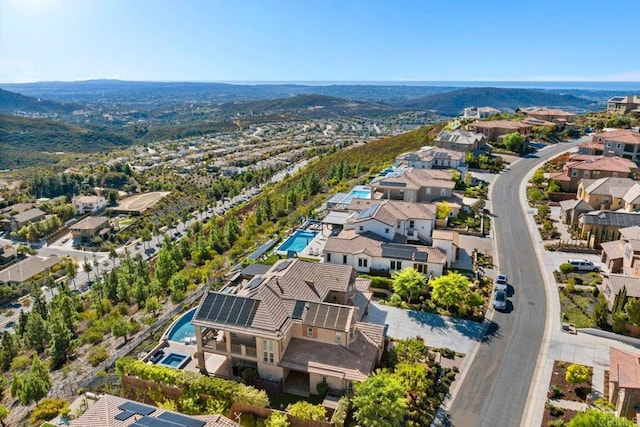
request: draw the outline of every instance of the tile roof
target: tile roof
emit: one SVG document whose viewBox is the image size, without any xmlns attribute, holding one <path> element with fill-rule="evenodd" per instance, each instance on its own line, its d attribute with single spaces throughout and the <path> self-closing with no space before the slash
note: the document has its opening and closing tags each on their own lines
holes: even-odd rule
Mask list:
<svg viewBox="0 0 640 427">
<path fill-rule="evenodd" d="M 573 210 L 587 212 L 594 210 L 592 206 L 586 202 L 580 199 L 571 199 L 569 200 L 563 200 L 559 202 L 560 206 L 563 211 Z"/>
<path fill-rule="evenodd" d="M 104 217 L 89 216 L 75 224 L 70 227 L 71 230 L 92 230 L 105 225 L 109 226 L 109 222 L 108 218 Z"/>
<path fill-rule="evenodd" d="M 104 197 L 100 196 L 88 196 L 84 195 L 86 196 L 80 196 L 72 200 L 76 203 L 87 204 L 94 204 L 102 200 L 104 200 Z"/>
<path fill-rule="evenodd" d="M 593 141 L 597 141 L 602 138 L 605 141 L 619 142 L 636 145 L 640 145 L 640 132 L 636 132 L 627 130 L 616 130 L 612 131 L 599 133 L 593 135 Z"/>
<path fill-rule="evenodd" d="M 279 366 L 291 369 L 322 375 L 338 376 L 351 381 L 362 381 L 373 369 L 377 361 L 378 350 L 383 346 L 384 338 L 384 327 L 380 325 L 375 325 L 357 322 L 356 338 L 346 346 L 296 338 L 291 339 L 281 360 Z"/>
<path fill-rule="evenodd" d="M 432 239 L 447 240 L 452 241 L 454 245 L 459 246 L 459 233 L 453 230 L 434 229 L 432 233 Z"/>
<path fill-rule="evenodd" d="M 464 159 L 464 153 L 453 151 L 438 147 L 432 146 L 426 146 L 428 147 L 423 147 L 419 150 L 413 152 L 405 153 L 397 156 L 397 160 L 406 161 L 414 161 L 431 162 L 437 159 L 440 160 L 449 160 L 460 161 Z"/>
<path fill-rule="evenodd" d="M 629 189 L 630 190 L 634 185 L 638 185 L 638 182 L 628 178 L 606 177 L 594 180 L 583 180 L 584 191 L 589 194 L 610 196 L 618 198 L 623 198 Z"/>
<path fill-rule="evenodd" d="M 603 171 L 629 173 L 629 174 L 633 172 L 637 169 L 637 165 L 633 161 L 618 157 L 593 156 L 585 155 L 576 155 L 570 157 L 566 165 L 567 169 L 572 169 L 596 171 Z M 584 157 L 591 157 L 586 159 L 581 159 Z"/>
<path fill-rule="evenodd" d="M 617 295 L 625 287 L 628 297 L 640 297 L 640 278 L 626 275 L 618 274 L 609 274 L 608 276 L 604 276 L 602 287 L 605 288 L 609 283 L 613 291 L 614 295 Z"/>
<path fill-rule="evenodd" d="M 516 121 L 508 120 L 492 120 L 490 121 L 475 121 L 467 126 L 471 129 L 475 127 L 478 128 L 491 128 L 510 129 L 516 131 L 520 129 L 527 128 L 531 125 L 526 125 Z"/>
<path fill-rule="evenodd" d="M 118 407 L 127 403 L 138 403 L 131 400 L 116 396 L 104 394 L 79 417 L 70 421 L 69 424 L 72 427 L 129 427 L 142 417 L 134 415 L 125 420 L 117 420 L 114 417 L 122 412 Z M 221 415 L 207 415 L 191 416 L 190 417 L 205 422 L 204 427 L 238 427 L 237 423 Z M 154 418 L 164 413 L 183 415 L 179 413 L 148 405 L 143 405 L 154 410 L 149 415 Z"/>
<path fill-rule="evenodd" d="M 610 374 L 609 381 L 618 383 L 618 388 L 623 388 L 640 389 L 640 353 L 633 352 L 612 347 L 610 347 L 610 361 L 609 370 Z"/>
<path fill-rule="evenodd" d="M 636 225 L 637 226 L 632 226 L 619 229 L 621 236 L 627 239 L 632 240 L 640 240 L 640 226 Z"/>
<path fill-rule="evenodd" d="M 483 134 L 466 131 L 467 130 L 458 129 L 453 131 L 449 131 L 445 130 L 441 131 L 435 139 L 435 141 L 447 142 L 452 143 L 463 145 L 473 145 L 480 141 L 484 138 Z"/>
<path fill-rule="evenodd" d="M 556 116 L 572 117 L 576 117 L 577 114 L 564 111 L 559 109 L 539 108 L 531 108 L 524 111 L 527 115 L 536 115 L 547 116 L 551 115 Z"/>
<path fill-rule="evenodd" d="M 45 216 L 46 214 L 45 212 L 37 208 L 34 208 L 24 211 L 13 216 L 14 220 L 20 223 L 25 223 L 33 220 L 37 218 Z"/>
<path fill-rule="evenodd" d="M 29 257 L 1 271 L 0 272 L 0 283 L 16 282 L 16 283 L 25 281 L 61 262 L 60 258 L 54 255 L 47 258 L 43 258 L 36 256 Z"/>
<path fill-rule="evenodd" d="M 447 170 L 435 169 L 399 168 L 397 168 L 393 174 L 375 179 L 371 184 L 372 188 L 379 187 L 407 188 L 417 190 L 424 187 L 440 187 L 453 189 L 455 185 L 452 180 L 453 174 Z"/>
<path fill-rule="evenodd" d="M 618 259 L 623 257 L 624 253 L 624 248 L 620 241 L 612 241 L 608 242 L 604 242 L 600 244 L 601 247 L 604 253 L 606 253 L 608 259 Z"/>
</svg>

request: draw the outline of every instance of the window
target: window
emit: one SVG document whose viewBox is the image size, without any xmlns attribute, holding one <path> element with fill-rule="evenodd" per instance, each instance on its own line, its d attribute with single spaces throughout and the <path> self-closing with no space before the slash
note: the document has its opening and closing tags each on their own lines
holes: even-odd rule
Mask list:
<svg viewBox="0 0 640 427">
<path fill-rule="evenodd" d="M 313 337 L 314 335 L 314 331 L 313 327 L 307 327 L 306 332 L 306 336 L 309 337 Z"/>
<path fill-rule="evenodd" d="M 390 230 L 389 228 L 385 228 L 385 234 L 389 234 Z"/>
<path fill-rule="evenodd" d="M 364 229 L 364 227 L 363 226 L 359 226 L 359 231 L 363 231 Z"/>
<path fill-rule="evenodd" d="M 611 141 L 607 141 L 606 143 L 606 147 L 612 147 L 612 143 Z"/>
<path fill-rule="evenodd" d="M 359 258 L 358 261 L 358 266 L 361 267 L 367 267 L 368 265 L 368 261 L 367 259 Z"/>
<path fill-rule="evenodd" d="M 401 223 L 402 222 L 398 221 L 396 227 L 396 228 L 400 229 L 401 227 Z"/>
<path fill-rule="evenodd" d="M 572 177 L 578 177 L 578 170 L 572 170 Z"/>
<path fill-rule="evenodd" d="M 337 292 L 333 291 L 332 294 L 332 299 L 333 301 L 337 301 L 337 296 L 338 298 Z"/>
<path fill-rule="evenodd" d="M 583 174 L 584 179 L 585 178 L 589 178 L 590 175 L 590 171 L 586 170 L 585 170 Z"/>
<path fill-rule="evenodd" d="M 442 196 L 446 196 L 447 194 L 447 190 L 445 189 L 441 189 L 440 194 Z"/>
<path fill-rule="evenodd" d="M 336 343 L 341 343 L 342 341 L 342 333 L 340 332 L 336 332 L 336 340 L 335 338 Z"/>
<path fill-rule="evenodd" d="M 402 269 L 402 262 L 400 261 L 394 261 L 392 260 L 390 264 L 391 266 L 391 270 L 398 270 Z"/>
<path fill-rule="evenodd" d="M 266 363 L 274 363 L 274 344 L 273 340 L 262 339 L 263 357 L 263 361 Z"/>
<path fill-rule="evenodd" d="M 355 327 L 352 327 L 350 330 L 349 335 L 349 339 L 350 341 L 354 339 L 355 337 Z"/>
<path fill-rule="evenodd" d="M 414 220 L 410 220 L 409 223 L 409 228 L 414 228 L 415 226 L 415 222 Z"/>
<path fill-rule="evenodd" d="M 623 146 L 622 145 L 619 141 L 617 144 L 616 142 L 616 148 L 619 149 Z"/>
<path fill-rule="evenodd" d="M 419 264 L 415 263 L 413 266 L 414 269 L 420 273 L 426 273 L 426 266 L 422 265 L 424 264 Z"/>
<path fill-rule="evenodd" d="M 425 194 L 430 195 L 431 193 L 431 188 L 426 188 L 425 190 Z"/>
<path fill-rule="evenodd" d="M 326 260 L 327 262 L 331 262 L 331 253 L 327 253 L 326 256 Z"/>
<path fill-rule="evenodd" d="M 343 264 L 347 264 L 348 260 L 348 256 L 347 255 L 343 255 Z"/>
<path fill-rule="evenodd" d="M 349 381 L 348 383 L 347 381 L 347 390 L 349 393 L 353 392 L 353 382 Z"/>
</svg>

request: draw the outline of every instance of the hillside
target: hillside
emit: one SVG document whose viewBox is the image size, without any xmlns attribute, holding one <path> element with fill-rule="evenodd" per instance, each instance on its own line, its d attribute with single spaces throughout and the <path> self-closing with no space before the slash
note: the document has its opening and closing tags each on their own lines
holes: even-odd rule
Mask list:
<svg viewBox="0 0 640 427">
<path fill-rule="evenodd" d="M 19 112 L 30 114 L 47 115 L 64 115 L 69 114 L 76 110 L 83 108 L 76 104 L 68 104 L 36 98 L 5 90 L 0 89 L 0 113 L 13 115 Z"/>
<path fill-rule="evenodd" d="M 495 108 L 513 111 L 518 108 L 539 106 L 537 107 L 564 108 L 574 110 L 594 110 L 599 108 L 594 101 L 570 95 L 560 95 L 544 91 L 504 88 L 469 88 L 442 94 L 438 94 L 399 104 L 402 107 L 415 110 L 434 110 L 441 114 L 454 116 L 462 114 L 464 108 L 472 106 L 490 106 Z"/>
<path fill-rule="evenodd" d="M 343 116 L 366 115 L 378 114 L 385 115 L 393 113 L 394 109 L 384 104 L 348 100 L 330 96 L 314 94 L 305 94 L 291 97 L 260 101 L 238 102 L 231 102 L 220 105 L 220 111 L 227 115 L 238 114 L 256 115 L 285 114 L 301 117 L 313 117 L 333 115 Z"/>
<path fill-rule="evenodd" d="M 105 132 L 92 130 L 78 126 L 47 119 L 28 118 L 0 114 L 0 169 L 24 167 L 44 163 L 53 163 L 57 161 L 57 156 L 53 153 L 68 152 L 90 153 L 110 149 L 117 146 L 127 145 L 131 143 L 129 139 Z"/>
</svg>

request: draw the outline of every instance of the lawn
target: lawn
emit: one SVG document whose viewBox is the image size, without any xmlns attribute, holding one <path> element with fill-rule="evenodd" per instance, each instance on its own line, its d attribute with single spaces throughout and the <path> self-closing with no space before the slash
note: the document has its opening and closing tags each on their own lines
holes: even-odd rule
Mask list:
<svg viewBox="0 0 640 427">
<path fill-rule="evenodd" d="M 273 394 L 269 394 L 269 399 L 271 408 L 283 410 L 290 404 L 295 403 L 299 401 L 305 401 L 309 402 L 313 404 L 321 404 L 324 399 L 318 395 L 312 394 L 307 398 L 287 393 L 275 393 Z"/>
<path fill-rule="evenodd" d="M 597 299 L 587 292 L 581 292 L 570 294 L 562 287 L 559 291 L 560 304 L 563 317 L 562 321 L 574 324 L 578 328 L 591 328 L 595 327 L 595 323 L 590 315 L 593 311 L 593 308 Z"/>
</svg>

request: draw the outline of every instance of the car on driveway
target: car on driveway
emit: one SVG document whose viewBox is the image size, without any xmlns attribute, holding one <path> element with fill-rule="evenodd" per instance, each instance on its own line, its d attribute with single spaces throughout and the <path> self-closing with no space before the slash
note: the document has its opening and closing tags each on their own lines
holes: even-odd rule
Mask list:
<svg viewBox="0 0 640 427">
<path fill-rule="evenodd" d="M 503 290 L 497 290 L 494 295 L 493 304 L 494 309 L 501 311 L 506 310 L 507 306 L 507 296 L 505 291 Z"/>
<path fill-rule="evenodd" d="M 507 276 L 503 274 L 498 274 L 496 277 L 495 281 L 495 285 L 494 285 L 496 290 L 501 290 L 506 292 L 508 288 L 508 283 Z"/>
<path fill-rule="evenodd" d="M 573 266 L 574 271 L 590 271 L 599 272 L 601 268 L 599 264 L 593 262 L 585 259 L 569 259 L 567 262 Z"/>
</svg>

